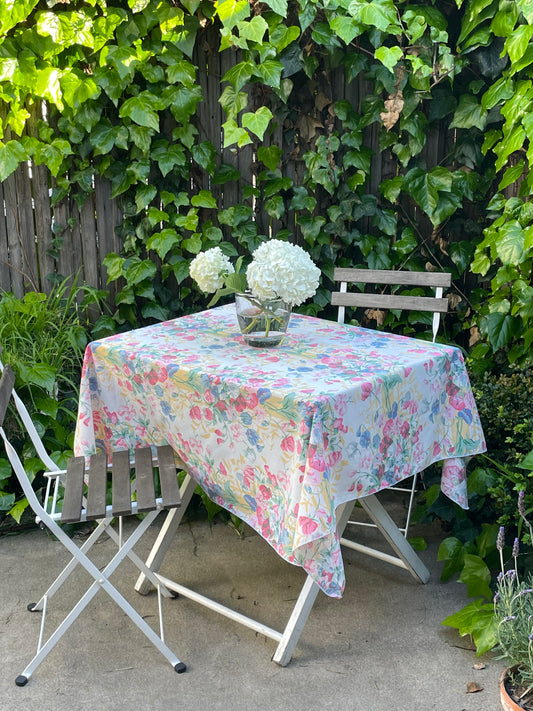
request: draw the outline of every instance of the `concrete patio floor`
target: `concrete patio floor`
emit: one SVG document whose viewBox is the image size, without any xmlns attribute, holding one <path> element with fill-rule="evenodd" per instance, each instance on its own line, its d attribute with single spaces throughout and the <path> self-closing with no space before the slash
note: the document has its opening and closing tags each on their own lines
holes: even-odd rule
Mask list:
<svg viewBox="0 0 533 711">
<path fill-rule="evenodd" d="M 5 711 L 71 711 L 75 709 L 200 711 L 206 709 L 237 711 L 308 711 L 334 709 L 353 711 L 499 711 L 498 681 L 504 665 L 487 654 L 482 670 L 472 668 L 479 661 L 467 640 L 439 623 L 467 602 L 464 585 L 440 582 L 436 554 L 441 534 L 435 526 L 422 529 L 429 546 L 419 555 L 432 573 L 428 585 L 417 584 L 406 571 L 353 551 L 343 551 L 347 582 L 343 599 L 334 601 L 320 592 L 290 664 L 282 669 L 270 661 L 277 643 L 183 598 L 164 601 L 166 642 L 189 668 L 179 676 L 114 603 L 101 591 L 22 689 L 13 683 L 35 652 L 41 614 L 26 611 L 27 602 L 36 601 L 68 558 L 63 547 L 41 530 L 0 538 L 0 710 Z M 242 539 L 227 524 L 198 521 L 182 525 L 161 572 L 277 629 L 283 628 L 305 578 L 302 570 L 284 562 L 259 536 L 247 528 Z M 155 593 L 144 597 L 132 592 L 136 573 L 128 561 L 112 579 L 152 625 L 157 626 L 157 605 Z M 82 595 L 88 579 L 82 572 L 49 603 L 50 626 Z M 156 526 L 137 551 L 145 555 L 157 532 Z M 467 683 L 474 681 L 484 690 L 467 694 Z M 96 545 L 95 561 L 110 543 L 106 541 Z"/>
</svg>

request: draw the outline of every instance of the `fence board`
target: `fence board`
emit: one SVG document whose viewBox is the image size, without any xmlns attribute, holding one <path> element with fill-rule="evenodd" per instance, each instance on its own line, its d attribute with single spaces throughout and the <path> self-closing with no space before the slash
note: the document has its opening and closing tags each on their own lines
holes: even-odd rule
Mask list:
<svg viewBox="0 0 533 711">
<path fill-rule="evenodd" d="M 23 269 L 22 247 L 18 237 L 17 210 L 17 196 L 15 175 L 11 174 L 3 183 L 4 193 L 7 240 L 8 249 L 7 252 L 7 257 L 10 270 L 10 290 L 20 299 L 24 294 Z"/>
<path fill-rule="evenodd" d="M 116 229 L 122 224 L 122 215 L 120 207 L 120 201 L 111 199 L 111 183 L 99 176 L 95 176 L 95 193 L 96 215 L 97 246 L 100 280 L 97 286 L 108 289 L 110 302 L 113 302 L 117 291 L 117 285 L 111 285 L 107 288 L 107 270 L 103 263 L 106 256 L 110 253 L 120 253 L 122 244 L 120 239 L 116 233 Z"/>
<path fill-rule="evenodd" d="M 98 259 L 96 223 L 95 194 L 89 196 L 83 205 L 80 212 L 80 222 L 81 242 L 83 257 L 83 279 L 86 284 L 94 286 L 99 286 L 100 276 L 100 267 Z"/>
<path fill-rule="evenodd" d="M 8 242 L 5 212 L 3 208 L 0 212 L 0 289 L 6 291 L 10 291 L 11 287 L 11 280 L 10 276 L 11 272 L 9 265 Z M 0 205 L 4 208 L 4 192 L 2 183 L 0 183 Z"/>
<path fill-rule="evenodd" d="M 50 201 L 50 187 L 49 172 L 44 165 L 37 166 L 32 162 L 32 189 L 34 206 L 35 232 L 37 239 L 37 254 L 39 274 L 39 282 L 40 290 L 49 293 L 51 286 L 51 281 L 47 277 L 54 272 L 54 261 L 48 252 L 52 245 L 53 236 L 52 229 L 52 211 Z"/>
</svg>

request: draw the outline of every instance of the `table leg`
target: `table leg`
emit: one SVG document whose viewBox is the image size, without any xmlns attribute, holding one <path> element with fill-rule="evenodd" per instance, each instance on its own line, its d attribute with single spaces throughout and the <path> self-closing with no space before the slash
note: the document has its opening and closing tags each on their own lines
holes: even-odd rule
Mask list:
<svg viewBox="0 0 533 711">
<path fill-rule="evenodd" d="M 146 566 L 154 572 L 158 572 L 175 535 L 185 512 L 195 491 L 197 483 L 187 474 L 180 489 L 181 502 L 181 506 L 170 510 L 167 515 L 163 525 L 146 561 Z M 147 577 L 142 572 L 137 580 L 135 587 L 136 591 L 142 594 L 147 594 L 150 590 L 152 586 Z"/>
<path fill-rule="evenodd" d="M 272 658 L 273 661 L 281 666 L 286 666 L 290 661 L 293 652 L 298 642 L 320 588 L 308 575 L 301 592 L 295 605 L 277 648 Z M 348 522 L 353 506 L 353 500 L 339 506 L 337 513 L 337 528 L 339 537 L 341 536 Z"/>
<path fill-rule="evenodd" d="M 341 539 L 341 544 L 358 551 L 380 559 L 408 570 L 416 580 L 422 583 L 426 583 L 430 576 L 429 572 L 378 499 L 376 495 L 360 498 L 359 502 L 396 553 L 398 557 L 392 556 L 347 539 Z"/>
</svg>

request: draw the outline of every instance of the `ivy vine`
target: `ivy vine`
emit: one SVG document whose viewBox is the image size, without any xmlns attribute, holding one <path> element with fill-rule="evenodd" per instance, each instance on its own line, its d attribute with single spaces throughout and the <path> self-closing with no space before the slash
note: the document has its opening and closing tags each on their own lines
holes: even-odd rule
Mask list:
<svg viewBox="0 0 533 711">
<path fill-rule="evenodd" d="M 533 209 L 530 205 L 533 117 L 533 3 L 529 0 L 263 0 L 90 0 L 65 3 L 52 0 L 0 0 L 0 97 L 1 107 L 0 180 L 7 178 L 24 160 L 46 165 L 54 179 L 54 201 L 73 195 L 81 204 L 92 188 L 95 173 L 111 181 L 113 198 L 123 203 L 122 252 L 106 256 L 109 279 L 122 285 L 116 300 L 116 319 L 133 325 L 198 309 L 205 302 L 188 278 L 188 265 L 197 252 L 218 245 L 229 255 L 246 254 L 270 234 L 292 235 L 323 269 L 323 284 L 307 311 L 327 315 L 333 265 L 451 270 L 454 278 L 453 318 L 448 321 L 450 335 L 471 352 L 479 370 L 490 366 L 491 359 L 522 361 L 528 357 L 533 339 Z M 226 118 L 217 128 L 221 141 L 206 140 L 198 118 L 199 106 L 218 100 Z M 224 58 L 217 94 L 206 94 L 206 74 L 217 57 Z M 237 157 L 248 149 L 252 158 L 245 172 Z M 228 202 L 229 186 L 236 186 L 239 200 Z M 37 118 L 36 130 L 28 130 L 30 118 Z"/>
</svg>

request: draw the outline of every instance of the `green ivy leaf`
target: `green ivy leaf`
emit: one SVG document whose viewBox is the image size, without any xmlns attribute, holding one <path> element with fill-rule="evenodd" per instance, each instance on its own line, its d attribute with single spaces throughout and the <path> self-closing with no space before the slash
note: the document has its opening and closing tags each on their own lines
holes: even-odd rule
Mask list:
<svg viewBox="0 0 533 711">
<path fill-rule="evenodd" d="M 242 21 L 238 22 L 237 27 L 238 28 L 240 37 L 254 42 L 261 43 L 265 34 L 268 29 L 268 25 L 265 19 L 260 15 L 256 15 L 248 21 Z"/>
<path fill-rule="evenodd" d="M 192 147 L 192 156 L 195 162 L 210 174 L 214 173 L 215 169 L 215 158 L 216 152 L 214 146 L 208 141 L 204 141 L 198 145 Z"/>
<path fill-rule="evenodd" d="M 418 167 L 411 170 L 405 175 L 403 183 L 405 189 L 424 210 L 433 221 L 437 208 L 439 200 L 439 191 L 446 192 L 450 192 L 452 185 L 452 176 L 449 171 L 442 167 L 438 167 L 426 172 Z"/>
<path fill-rule="evenodd" d="M 192 196 L 191 200 L 191 204 L 196 207 L 199 207 L 215 209 L 217 208 L 217 204 L 216 200 L 210 191 L 206 190 L 200 190 L 198 194 Z"/>
<path fill-rule="evenodd" d="M 13 506 L 8 513 L 19 525 L 23 513 L 27 509 L 29 505 L 27 500 L 24 496 L 23 498 L 16 502 Z"/>
<path fill-rule="evenodd" d="M 183 240 L 182 245 L 183 248 L 193 254 L 198 254 L 202 249 L 202 240 L 199 234 L 193 234 L 191 238 Z"/>
<path fill-rule="evenodd" d="M 154 250 L 163 261 L 171 249 L 175 246 L 179 244 L 180 239 L 176 231 L 170 228 L 165 228 L 159 232 L 155 233 L 147 240 L 146 245 L 149 250 Z"/>
<path fill-rule="evenodd" d="M 216 185 L 219 184 L 223 184 L 227 182 L 239 180 L 241 176 L 241 172 L 233 166 L 226 164 L 221 164 L 219 168 L 216 171 L 213 176 L 212 183 Z"/>
<path fill-rule="evenodd" d="M 497 170 L 501 169 L 505 164 L 509 155 L 522 149 L 526 141 L 527 136 L 524 128 L 520 125 L 514 127 L 510 134 L 504 136 L 503 140 L 493 148 L 494 151 L 498 157 L 495 164 Z"/>
<path fill-rule="evenodd" d="M 247 112 L 242 115 L 242 124 L 243 128 L 251 130 L 261 141 L 268 126 L 270 121 L 274 116 L 268 107 L 262 105 L 255 113 Z"/>
<path fill-rule="evenodd" d="M 517 26 L 506 38 L 505 45 L 505 49 L 509 55 L 509 57 L 513 63 L 518 62 L 525 54 L 526 50 L 533 35 L 533 26 L 529 24 Z"/>
<path fill-rule="evenodd" d="M 137 208 L 137 212 L 139 212 L 147 207 L 157 194 L 157 190 L 155 186 L 147 185 L 141 185 L 136 188 L 135 195 L 135 203 Z"/>
<path fill-rule="evenodd" d="M 384 180 L 380 185 L 380 191 L 385 198 L 391 202 L 395 203 L 401 191 L 403 183 L 403 176 L 396 176 L 395 178 L 389 179 Z"/>
<path fill-rule="evenodd" d="M 249 17 L 250 13 L 250 6 L 248 0 L 216 0 L 215 5 L 216 13 L 225 27 L 232 28 L 240 21 Z"/>
<path fill-rule="evenodd" d="M 283 198 L 278 195 L 276 195 L 265 201 L 264 206 L 265 210 L 270 217 L 275 219 L 279 219 L 284 214 L 285 210 Z"/>
<path fill-rule="evenodd" d="M 0 181 L 4 180 L 15 171 L 20 163 L 28 159 L 28 155 L 22 144 L 16 140 L 12 140 L 5 143 L 0 143 Z"/>
<path fill-rule="evenodd" d="M 12 508 L 15 501 L 15 494 L 7 494 L 0 491 L 0 511 L 7 511 Z M 10 469 L 10 476 L 12 472 Z"/>
<path fill-rule="evenodd" d="M 240 62 L 226 72 L 222 78 L 222 81 L 227 81 L 233 85 L 235 92 L 239 92 L 244 85 L 249 82 L 251 78 L 255 73 L 256 67 L 253 62 L 248 60 Z"/>
<path fill-rule="evenodd" d="M 446 582 L 456 573 L 462 570 L 463 566 L 464 552 L 464 545 L 457 537 L 447 537 L 440 544 L 437 556 L 437 561 L 445 561 L 443 569 L 441 573 L 441 581 Z"/>
<path fill-rule="evenodd" d="M 475 96 L 468 94 L 462 94 L 459 99 L 459 103 L 454 113 L 455 114 L 449 128 L 463 128 L 467 129 L 475 127 L 483 130 L 485 126 L 487 117 L 487 112 L 478 101 Z"/>
<path fill-rule="evenodd" d="M 137 257 L 133 257 L 126 260 L 123 265 L 124 275 L 129 285 L 135 285 L 145 280 L 152 280 L 156 275 L 157 269 L 155 264 L 149 260 L 141 260 Z"/>
<path fill-rule="evenodd" d="M 339 15 L 330 21 L 330 27 L 333 32 L 344 41 L 346 45 L 350 44 L 356 37 L 361 35 L 364 31 L 364 27 L 356 19 L 348 17 L 344 15 Z"/>
<path fill-rule="evenodd" d="M 494 352 L 504 347 L 510 342 L 518 327 L 518 323 L 516 319 L 509 314 L 500 312 L 490 313 L 483 321 L 482 324 L 486 329 L 491 346 Z"/>
<path fill-rule="evenodd" d="M 521 177 L 524 172 L 525 162 L 522 158 L 516 165 L 507 168 L 498 186 L 498 190 L 501 191 L 513 183 Z"/>
<path fill-rule="evenodd" d="M 268 86 L 276 88 L 280 88 L 281 76 L 285 66 L 279 61 L 272 59 L 263 62 L 255 67 L 254 74 L 264 82 Z"/>
<path fill-rule="evenodd" d="M 175 84 L 180 83 L 192 88 L 196 81 L 196 67 L 185 59 L 176 61 L 166 68 L 166 73 L 168 84 Z"/>
<path fill-rule="evenodd" d="M 275 145 L 269 146 L 260 146 L 257 153 L 258 159 L 264 163 L 266 167 L 273 171 L 276 170 L 282 155 L 282 150 L 279 146 Z"/>
<path fill-rule="evenodd" d="M 461 31 L 457 43 L 461 44 L 465 38 L 469 36 L 478 26 L 486 20 L 488 16 L 492 16 L 491 11 L 492 0 L 468 0 L 462 23 Z"/>
<path fill-rule="evenodd" d="M 401 34 L 401 28 L 399 24 L 395 6 L 393 0 L 372 0 L 370 3 L 365 0 L 352 0 L 348 8 L 349 13 L 360 22 L 371 27 L 374 27 L 383 32 L 397 33 Z"/>
<path fill-rule="evenodd" d="M 128 117 L 138 125 L 152 128 L 157 132 L 159 129 L 159 117 L 155 109 L 160 107 L 159 99 L 149 92 L 145 91 L 136 96 L 130 98 L 125 101 L 120 108 L 119 115 L 122 118 Z"/>
<path fill-rule="evenodd" d="M 497 255 L 504 265 L 516 265 L 522 262 L 524 254 L 524 244 L 525 232 L 518 221 L 506 222 L 502 228 L 499 238 L 494 244 Z"/>
<path fill-rule="evenodd" d="M 3 0 L 0 9 L 0 35 L 5 36 L 8 31 L 19 23 L 24 22 L 38 3 L 38 0 Z"/>
<path fill-rule="evenodd" d="M 64 157 L 72 152 L 69 142 L 59 139 L 55 139 L 52 143 L 48 144 L 44 143 L 39 144 L 34 153 L 34 158 L 37 165 L 45 164 L 53 175 L 57 175 L 62 164 Z"/>
<path fill-rule="evenodd" d="M 236 120 L 230 119 L 222 125 L 224 133 L 224 142 L 223 144 L 224 148 L 236 143 L 240 146 L 248 144 L 252 142 L 247 131 L 237 125 Z"/>
<path fill-rule="evenodd" d="M 118 279 L 123 275 L 123 265 L 125 261 L 124 257 L 121 256 L 115 253 L 109 253 L 104 257 L 103 263 L 107 270 L 108 274 L 107 284 Z"/>
<path fill-rule="evenodd" d="M 294 186 L 293 191 L 293 196 L 289 207 L 293 210 L 306 210 L 312 213 L 316 206 L 316 198 L 310 195 L 304 186 L 298 185 L 300 186 Z"/>
<path fill-rule="evenodd" d="M 173 115 L 177 121 L 187 124 L 191 117 L 195 112 L 198 104 L 202 99 L 202 91 L 200 86 L 189 87 L 187 86 L 181 86 L 179 87 L 173 87 L 171 98 L 169 105 Z"/>
<path fill-rule="evenodd" d="M 403 57 L 403 50 L 400 46 L 386 47 L 382 46 L 375 50 L 375 56 L 390 72 L 394 73 L 394 68 Z"/>
<path fill-rule="evenodd" d="M 170 311 L 166 308 L 159 304 L 153 301 L 149 301 L 149 302 L 143 305 L 141 311 L 144 318 L 151 318 L 159 322 L 164 321 L 168 319 L 170 315 Z"/>
<path fill-rule="evenodd" d="M 234 87 L 231 84 L 230 86 L 226 86 L 219 99 L 219 102 L 229 118 L 233 118 L 236 119 L 238 114 L 248 106 L 248 95 L 246 92 L 236 91 Z"/>
<path fill-rule="evenodd" d="M 287 17 L 288 5 L 287 0 L 264 0 L 266 5 L 267 5 L 275 12 L 282 17 Z"/>
<path fill-rule="evenodd" d="M 12 469 L 9 460 L 5 459 L 0 459 L 0 482 L 3 482 L 11 477 L 12 473 Z"/>
<path fill-rule="evenodd" d="M 396 235 L 397 229 L 397 218 L 395 212 L 391 210 L 380 210 L 372 219 L 372 224 L 385 234 L 391 236 Z"/>
<path fill-rule="evenodd" d="M 472 260 L 473 253 L 475 248 L 474 244 L 470 241 L 464 241 L 450 243 L 448 248 L 448 252 L 453 262 L 457 267 L 460 274 L 462 274 L 466 271 Z"/>
</svg>

